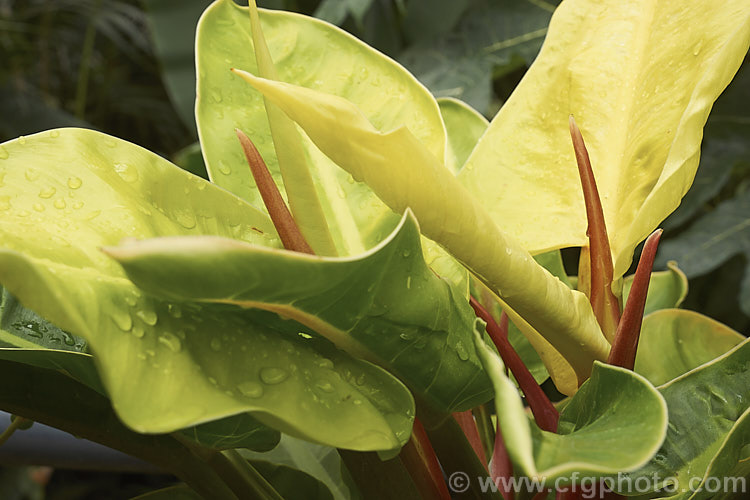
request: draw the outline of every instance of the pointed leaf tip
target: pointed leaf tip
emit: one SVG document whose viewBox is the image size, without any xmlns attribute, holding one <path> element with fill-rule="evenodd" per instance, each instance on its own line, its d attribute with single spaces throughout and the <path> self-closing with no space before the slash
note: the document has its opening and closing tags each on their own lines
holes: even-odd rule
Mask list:
<svg viewBox="0 0 750 500">
<path fill-rule="evenodd" d="M 314 253 L 301 232 L 284 201 L 266 165 L 254 144 L 240 129 L 234 128 L 239 140 L 260 194 L 283 244 L 286 249 L 309 254 Z"/>
<path fill-rule="evenodd" d="M 569 117 L 569 126 L 583 192 L 587 219 L 587 235 L 589 240 L 590 256 L 589 286 L 590 292 L 589 298 L 596 317 L 603 332 L 609 341 L 613 340 L 615 332 L 620 316 L 620 308 L 619 301 L 611 289 L 614 273 L 614 267 L 602 204 L 587 149 L 581 132 L 572 114 Z"/>
<path fill-rule="evenodd" d="M 623 314 L 617 329 L 614 342 L 608 360 L 609 364 L 623 367 L 632 370 L 634 366 L 646 302 L 647 293 L 654 261 L 660 238 L 663 230 L 658 228 L 646 240 L 634 277 L 633 282 Z"/>
</svg>

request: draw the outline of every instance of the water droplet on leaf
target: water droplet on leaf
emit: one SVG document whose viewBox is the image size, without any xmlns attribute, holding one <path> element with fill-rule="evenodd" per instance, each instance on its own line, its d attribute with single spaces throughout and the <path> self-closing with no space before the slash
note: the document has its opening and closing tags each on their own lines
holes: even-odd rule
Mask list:
<svg viewBox="0 0 750 500">
<path fill-rule="evenodd" d="M 81 187 L 82 185 L 82 180 L 77 177 L 73 176 L 68 179 L 67 184 L 70 189 L 77 189 Z"/>
<path fill-rule="evenodd" d="M 160 336 L 158 340 L 160 343 L 168 347 L 171 351 L 176 353 L 181 351 L 182 345 L 179 339 L 174 335 L 168 332 L 166 332 Z"/>
<path fill-rule="evenodd" d="M 153 326 L 157 323 L 158 319 L 157 314 L 152 310 L 147 309 L 143 309 L 136 312 L 136 315 L 145 323 L 151 326 Z"/>
<path fill-rule="evenodd" d="M 50 198 L 56 193 L 56 189 L 55 188 L 50 186 L 50 187 L 43 188 L 38 194 L 39 198 L 45 199 L 49 199 Z"/>
<path fill-rule="evenodd" d="M 139 174 L 136 168 L 131 165 L 123 163 L 117 163 L 113 166 L 115 170 L 118 174 L 125 182 L 132 183 L 136 182 L 139 178 Z"/>
<path fill-rule="evenodd" d="M 132 329 L 131 332 L 135 337 L 140 339 L 144 337 L 145 333 L 144 329 L 139 325 L 135 325 Z"/>
<path fill-rule="evenodd" d="M 264 390 L 262 385 L 256 382 L 252 381 L 247 381 L 242 383 L 237 386 L 237 390 L 243 395 L 247 397 L 254 398 L 260 398 L 263 394 Z"/>
<path fill-rule="evenodd" d="M 213 338 L 210 342 L 210 346 L 213 351 L 218 351 L 221 349 L 222 345 L 221 341 L 217 338 Z"/>
<path fill-rule="evenodd" d="M 133 324 L 132 318 L 128 313 L 118 309 L 114 308 L 112 312 L 112 319 L 119 328 L 124 331 L 128 331 L 132 328 Z"/>
<path fill-rule="evenodd" d="M 260 378 L 265 384 L 272 385 L 278 384 L 282 382 L 287 379 L 288 375 L 287 371 L 283 369 L 274 367 L 263 367 L 260 372 Z"/>
</svg>

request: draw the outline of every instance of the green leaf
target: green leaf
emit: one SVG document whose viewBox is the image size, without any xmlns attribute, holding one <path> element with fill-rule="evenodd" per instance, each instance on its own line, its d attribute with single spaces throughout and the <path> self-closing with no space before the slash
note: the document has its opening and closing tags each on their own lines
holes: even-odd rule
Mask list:
<svg viewBox="0 0 750 500">
<path fill-rule="evenodd" d="M 44 369 L 53 370 L 61 374 L 66 375 L 100 394 L 106 396 L 106 391 L 97 372 L 91 355 L 75 352 L 36 348 L 32 349 L 24 348 L 0 348 L 0 359 L 10 361 Z"/>
<path fill-rule="evenodd" d="M 195 133 L 194 109 L 196 92 L 195 85 L 196 76 L 194 60 L 195 60 L 194 27 L 204 9 L 210 4 L 210 0 L 145 0 L 145 10 L 155 50 L 161 64 L 163 79 L 170 98 L 184 124 Z"/>
<path fill-rule="evenodd" d="M 12 347 L 32 349 L 41 347 L 51 349 L 83 353 L 87 352 L 86 340 L 70 334 L 45 320 L 33 311 L 25 308 L 7 290 L 0 288 L 0 347 Z"/>
<path fill-rule="evenodd" d="M 259 460 L 251 460 L 251 465 L 273 486 L 283 499 L 288 500 L 333 500 L 333 496 L 324 483 L 311 476 L 306 473 L 287 466 Z"/>
<path fill-rule="evenodd" d="M 11 330 L 0 330 L 0 341 L 13 348 L 0 348 L 0 359 L 55 371 L 68 376 L 103 395 L 107 395 L 97 371 L 92 356 L 84 352 L 85 340 L 68 334 L 21 305 L 14 297 L 4 290 L 0 310 L 0 324 L 11 323 Z M 264 426 L 244 413 L 180 431 L 201 445 L 217 449 L 224 449 L 243 446 L 255 450 L 266 451 L 274 447 L 279 441 L 279 433 Z M 36 342 L 29 342 L 24 338 L 33 331 L 32 339 L 42 344 L 38 348 Z M 62 344 L 68 350 L 54 350 Z"/>
<path fill-rule="evenodd" d="M 715 269 L 731 257 L 738 254 L 750 255 L 750 195 L 750 191 L 721 203 L 716 209 L 699 219 L 680 235 L 665 242 L 660 249 L 661 259 L 676 260 L 688 278 L 699 276 Z M 739 300 L 741 308 L 746 314 L 750 314 L 750 271 L 747 267 L 741 284 Z"/>
<path fill-rule="evenodd" d="M 548 485 L 560 478 L 560 484 L 568 483 L 576 476 L 590 478 L 606 477 L 643 466 L 659 448 L 665 436 L 667 424 L 667 410 L 664 400 L 648 381 L 631 371 L 597 362 L 589 379 L 569 401 L 561 413 L 558 434 L 542 431 L 527 417 L 517 389 L 505 375 L 502 361 L 485 345 L 477 329 L 474 336 L 476 349 L 495 387 L 495 402 L 498 415 L 503 415 L 499 422 L 508 452 L 513 462 L 515 474 L 522 474 Z"/>
<path fill-rule="evenodd" d="M 432 22 L 433 28 L 425 30 L 413 25 L 406 24 L 407 32 L 419 41 L 399 56 L 399 60 L 408 68 L 439 97 L 454 97 L 462 99 L 483 113 L 488 112 L 492 97 L 492 84 L 493 74 L 528 64 L 534 59 L 543 41 L 551 15 L 557 2 L 518 0 L 508 0 L 501 2 L 477 2 L 467 10 L 455 29 L 447 33 L 444 26 L 454 20 L 451 15 L 464 6 L 465 2 L 450 2 L 451 8 L 447 15 L 428 1 L 408 2 L 410 11 L 419 10 L 419 22 Z M 430 33 L 441 36 L 429 38 Z"/>
<path fill-rule="evenodd" d="M 574 114 L 583 132 L 601 196 L 617 278 L 629 268 L 635 246 L 672 212 L 688 189 L 697 169 L 702 130 L 713 102 L 731 80 L 750 46 L 750 7 L 744 0 L 716 3 L 694 0 L 677 4 L 648 0 L 633 2 L 576 0 L 563 2 L 553 16 L 543 48 L 529 71 L 495 118 L 459 176 L 466 187 L 479 198 L 500 227 L 517 238 L 532 253 L 586 244 L 586 215 L 568 129 L 569 114 Z"/>
<path fill-rule="evenodd" d="M 699 483 L 691 478 L 725 478 L 747 454 L 744 448 L 750 443 L 750 413 L 748 409 L 750 398 L 748 391 L 750 384 L 750 343 L 745 341 L 728 353 L 681 376 L 659 388 L 667 403 L 669 410 L 669 428 L 663 446 L 649 463 L 627 477 L 619 492 L 627 494 L 627 484 L 638 484 L 639 478 L 646 477 L 646 484 L 653 484 L 652 477 L 658 477 L 655 487 L 666 487 L 669 491 L 680 493 L 677 498 L 708 498 L 710 491 L 692 495 L 691 487 L 695 488 Z"/>
<path fill-rule="evenodd" d="M 437 156 L 442 159 L 446 149 L 445 129 L 436 103 L 427 90 L 398 64 L 339 29 L 322 21 L 286 12 L 259 10 L 260 22 L 269 51 L 280 80 L 311 85 L 324 92 L 344 96 L 359 105 L 374 122 L 388 128 L 404 124 Z M 201 143 L 212 180 L 258 207 L 263 206 L 233 129 L 240 128 L 253 140 L 278 184 L 281 179 L 262 96 L 229 70 L 234 67 L 259 75 L 252 43 L 250 20 L 247 8 L 240 7 L 230 0 L 215 2 L 205 13 L 198 27 L 197 40 L 198 94 L 196 115 Z M 332 236 L 339 255 L 356 255 L 375 245 L 389 234 L 399 218 L 365 185 L 337 167 L 302 134 L 304 149 Z"/>
<path fill-rule="evenodd" d="M 262 245 L 278 244 L 270 221 L 246 203 L 227 192 L 132 144 L 87 130 L 61 129 L 2 144 L 0 197 L 7 202 L 0 224 L 0 282 L 25 305 L 65 330 L 85 338 L 96 355 L 97 368 L 118 415 L 130 427 L 140 432 L 167 432 L 249 411 L 263 423 L 297 436 L 337 446 L 375 450 L 398 448 L 411 426 L 412 397 L 398 381 L 380 369 L 355 360 L 324 343 L 310 342 L 298 335 L 300 325 L 263 312 L 213 304 L 178 304 L 147 296 L 125 277 L 122 267 L 99 251 L 100 247 L 116 245 L 124 237 L 148 238 L 157 236 L 206 235 L 240 239 Z M 317 383 L 334 385 L 333 393 L 320 395 L 309 389 Z"/>
<path fill-rule="evenodd" d="M 227 498 L 228 488 L 193 453 L 169 435 L 145 435 L 134 432 L 123 424 L 114 412 L 107 398 L 63 374 L 26 365 L 2 360 L 0 364 L 0 370 L 12 383 L 0 384 L 0 407 L 6 411 L 59 429 L 121 451 L 156 465 L 175 474 L 182 480 L 201 489 L 204 496 L 210 492 L 212 498 Z"/>
<path fill-rule="evenodd" d="M 722 355 L 744 340 L 744 336 L 728 327 L 712 319 L 692 311 L 675 309 L 664 309 L 647 315 L 643 321 L 635 365 L 635 371 L 646 377 L 655 385 L 661 385 L 689 371 Z"/>
<path fill-rule="evenodd" d="M 446 156 L 446 164 L 455 174 L 459 171 L 475 146 L 488 127 L 489 123 L 481 114 L 462 101 L 452 98 L 439 98 L 438 102 L 442 118 L 445 123 L 448 140 L 448 150 Z"/>
<path fill-rule="evenodd" d="M 273 449 L 279 442 L 280 437 L 279 433 L 261 424 L 248 414 L 244 413 L 181 430 L 180 433 L 203 447 L 219 450 L 238 448 L 246 448 L 261 452 Z"/>
<path fill-rule="evenodd" d="M 320 202 L 304 150 L 301 136 L 293 122 L 273 103 L 264 98 L 264 107 L 269 124 L 280 172 L 282 177 L 290 211 L 296 223 L 315 253 L 325 255 L 337 255 Z M 258 74 L 266 78 L 277 80 L 278 74 L 268 49 L 260 22 L 255 1 L 251 0 L 249 4 L 249 14 L 253 49 L 258 69 Z M 206 28 L 206 36 L 212 38 L 214 34 L 210 28 Z"/>
<path fill-rule="evenodd" d="M 693 184 L 675 212 L 665 220 L 663 227 L 668 230 L 677 228 L 705 208 L 707 203 L 718 194 L 731 178 L 733 168 L 739 165 L 750 163 L 750 144 L 747 140 L 750 132 L 750 66 L 746 60 L 732 82 L 715 103 L 705 129 L 700 164 Z"/>
<path fill-rule="evenodd" d="M 356 179 L 364 180 L 395 212 L 403 212 L 408 206 L 416 214 L 424 235 L 439 243 L 471 270 L 517 314 L 510 317 L 524 332 L 544 361 L 558 388 L 566 394 L 572 394 L 589 375 L 593 359 L 606 360 L 609 349 L 585 295 L 568 287 L 535 262 L 526 250 L 514 239 L 501 231 L 490 216 L 460 184 L 447 168 L 404 125 L 394 129 L 379 130 L 350 102 L 342 98 L 307 88 L 264 79 L 242 72 L 242 77 L 280 107 L 301 126 L 321 150 Z"/>
<path fill-rule="evenodd" d="M 688 281 L 686 276 L 677 266 L 676 262 L 672 261 L 667 263 L 668 271 L 652 272 L 649 284 L 645 307 L 644 316 L 661 309 L 678 308 L 684 300 L 688 291 Z M 625 278 L 623 282 L 622 297 L 623 303 L 626 303 L 633 281 L 632 275 Z"/>
<path fill-rule="evenodd" d="M 337 25 L 341 25 L 350 14 L 358 25 L 362 24 L 366 13 L 374 0 L 323 0 L 315 11 L 314 17 L 331 23 Z"/>
<path fill-rule="evenodd" d="M 435 275 L 424 262 L 421 251 L 419 229 L 413 216 L 407 214 L 395 232 L 379 246 L 359 257 L 342 259 L 324 258 L 293 252 L 279 252 L 225 239 L 193 238 L 165 238 L 130 243 L 104 250 L 121 263 L 131 280 L 150 293 L 166 300 L 229 304 L 272 311 L 302 323 L 350 354 L 385 367 L 400 378 L 422 399 L 441 412 L 463 411 L 487 401 L 491 395 L 489 382 L 471 348 L 474 313 L 462 293 Z"/>
<path fill-rule="evenodd" d="M 347 500 L 355 497 L 350 491 L 345 478 L 347 474 L 346 470 L 336 449 L 296 439 L 286 435 L 282 435 L 279 445 L 269 452 L 261 453 L 239 450 L 243 457 L 256 460 L 263 460 L 287 466 L 304 472 L 324 483 L 337 500 Z"/>
<path fill-rule="evenodd" d="M 132 498 L 131 500 L 203 500 L 203 497 L 186 485 L 180 484 L 177 485 L 152 491 Z"/>
<path fill-rule="evenodd" d="M 206 179 L 208 178 L 200 147 L 198 142 L 189 145 L 175 153 L 172 159 L 173 162 L 185 170 Z"/>
</svg>

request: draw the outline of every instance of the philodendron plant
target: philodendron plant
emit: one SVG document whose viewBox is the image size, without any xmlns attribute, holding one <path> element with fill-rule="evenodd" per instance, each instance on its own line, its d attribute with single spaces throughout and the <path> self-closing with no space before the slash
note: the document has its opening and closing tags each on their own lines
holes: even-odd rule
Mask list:
<svg viewBox="0 0 750 500">
<path fill-rule="evenodd" d="M 696 175 L 703 126 L 713 103 L 739 68 L 750 44 L 750 1 L 564 0 L 554 13 L 541 53 L 491 123 L 460 101 L 434 98 L 403 67 L 332 25 L 300 15 L 238 6 L 230 0 L 218 0 L 205 11 L 197 27 L 197 126 L 210 183 L 137 146 L 92 130 L 58 128 L 0 145 L 0 282 L 2 286 L 0 408 L 17 415 L 5 437 L 27 420 L 43 422 L 137 456 L 174 473 L 186 484 L 150 494 L 150 498 L 439 498 L 462 494 L 478 498 L 585 497 L 589 494 L 727 498 L 726 477 L 738 492 L 749 472 L 750 347 L 741 335 L 707 317 L 677 308 L 687 292 L 680 269 L 651 273 L 661 221 L 675 209 Z M 565 276 L 559 249 L 582 247 L 577 278 Z M 555 407 L 537 384 L 549 378 L 566 398 Z M 332 466 L 300 466 L 311 453 L 334 458 Z M 635 249 L 649 234 L 633 277 L 626 277 Z M 292 458 L 281 464 L 279 448 Z"/>
</svg>

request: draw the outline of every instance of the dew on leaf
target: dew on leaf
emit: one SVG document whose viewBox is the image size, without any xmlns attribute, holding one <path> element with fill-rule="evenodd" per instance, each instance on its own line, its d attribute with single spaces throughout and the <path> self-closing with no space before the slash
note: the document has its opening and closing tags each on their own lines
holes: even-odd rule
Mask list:
<svg viewBox="0 0 750 500">
<path fill-rule="evenodd" d="M 166 332 L 159 336 L 158 341 L 164 345 L 172 351 L 176 353 L 181 351 L 182 347 L 181 341 L 174 335 L 168 332 Z"/>
<path fill-rule="evenodd" d="M 27 181 L 32 182 L 38 179 L 39 178 L 39 174 L 36 170 L 32 169 L 27 169 L 24 174 Z"/>
<path fill-rule="evenodd" d="M 116 326 L 120 329 L 124 331 L 130 331 L 133 325 L 132 317 L 127 313 L 114 307 L 111 317 Z"/>
<path fill-rule="evenodd" d="M 39 212 L 43 212 L 45 209 L 44 205 L 43 205 L 39 203 L 35 203 L 32 207 L 35 211 Z"/>
<path fill-rule="evenodd" d="M 145 323 L 151 326 L 157 325 L 158 318 L 157 314 L 153 310 L 147 309 L 141 309 L 136 312 L 136 315 Z"/>
<path fill-rule="evenodd" d="M 459 358 L 463 361 L 465 361 L 469 359 L 469 354 L 464 345 L 462 341 L 458 340 L 455 346 L 455 348 Z"/>
<path fill-rule="evenodd" d="M 74 209 L 79 209 L 83 207 L 84 205 L 85 204 L 81 201 L 77 201 L 72 204 L 72 205 Z"/>
<path fill-rule="evenodd" d="M 218 351 L 221 349 L 222 345 L 221 341 L 217 338 L 213 338 L 210 342 L 210 346 L 213 351 Z"/>
<path fill-rule="evenodd" d="M 326 369 L 333 369 L 334 365 L 333 361 L 327 358 L 322 358 L 322 359 L 318 361 L 317 365 L 319 368 Z"/>
<path fill-rule="evenodd" d="M 221 160 L 218 162 L 218 166 L 219 172 L 225 175 L 230 175 L 231 173 L 231 168 L 227 165 L 225 161 Z"/>
<path fill-rule="evenodd" d="M 324 381 L 320 381 L 315 384 L 316 388 L 325 393 L 331 393 L 334 391 L 334 387 L 330 382 Z"/>
<path fill-rule="evenodd" d="M 178 305 L 174 304 L 169 304 L 168 307 L 168 311 L 171 316 L 175 318 L 181 318 L 182 314 L 182 310 L 181 309 Z"/>
<path fill-rule="evenodd" d="M 75 344 L 75 339 L 68 333 L 64 331 L 62 331 L 63 339 L 63 343 L 68 346 L 74 346 Z"/>
<path fill-rule="evenodd" d="M 18 139 L 18 143 L 21 145 L 25 145 L 26 141 L 26 138 L 23 136 L 19 136 Z"/>
<path fill-rule="evenodd" d="M 145 333 L 145 331 L 140 325 L 136 325 L 132 328 L 131 332 L 135 337 L 140 339 L 144 337 Z"/>
<path fill-rule="evenodd" d="M 263 394 L 264 390 L 262 385 L 256 382 L 252 381 L 248 381 L 238 384 L 237 389 L 242 395 L 247 397 L 254 398 L 260 398 Z"/>
<path fill-rule="evenodd" d="M 179 224 L 183 227 L 187 229 L 191 229 L 195 227 L 197 223 L 194 215 L 190 211 L 186 210 L 175 210 L 173 213 L 174 217 Z"/>
<path fill-rule="evenodd" d="M 82 185 L 82 180 L 76 176 L 72 176 L 67 180 L 67 184 L 70 189 L 77 189 L 81 187 Z"/>
<path fill-rule="evenodd" d="M 132 183 L 136 182 L 139 178 L 139 174 L 136 168 L 131 165 L 124 163 L 117 163 L 113 166 L 115 170 L 118 174 L 125 182 Z"/>
<path fill-rule="evenodd" d="M 66 203 L 63 198 L 59 198 L 55 200 L 53 204 L 55 208 L 60 209 L 62 209 L 61 210 L 66 208 Z"/>
<path fill-rule="evenodd" d="M 38 194 L 39 198 L 45 199 L 49 199 L 50 198 L 56 193 L 56 189 L 54 187 L 50 186 L 44 188 L 40 190 Z"/>
<path fill-rule="evenodd" d="M 282 382 L 287 379 L 289 374 L 286 370 L 280 368 L 274 367 L 263 367 L 260 372 L 260 378 L 262 382 L 269 385 L 273 385 L 278 384 Z"/>
</svg>

